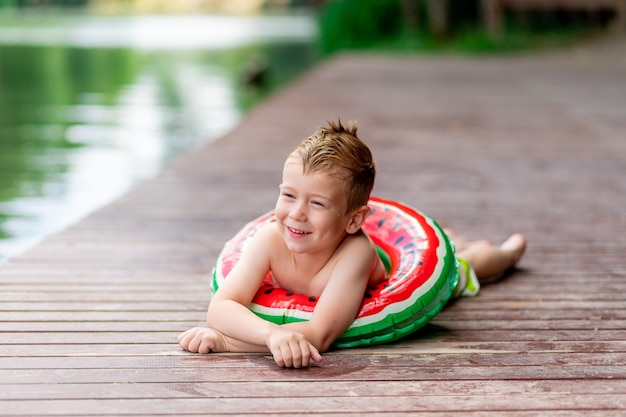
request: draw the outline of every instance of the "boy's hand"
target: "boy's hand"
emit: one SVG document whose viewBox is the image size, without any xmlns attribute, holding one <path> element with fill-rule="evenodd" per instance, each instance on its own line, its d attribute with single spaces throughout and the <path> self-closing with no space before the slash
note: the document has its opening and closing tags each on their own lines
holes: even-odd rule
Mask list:
<svg viewBox="0 0 626 417">
<path fill-rule="evenodd" d="M 267 346 L 272 354 L 275 361 L 280 367 L 292 367 L 294 368 L 307 367 L 311 360 L 320 363 L 323 359 L 316 347 L 311 344 L 301 333 L 296 332 L 278 327 L 271 332 L 267 342 Z"/>
<path fill-rule="evenodd" d="M 224 352 L 228 352 L 228 346 L 224 337 L 220 332 L 209 328 L 195 327 L 184 332 L 178 336 L 178 342 L 181 348 L 190 352 L 197 353 Z"/>
</svg>

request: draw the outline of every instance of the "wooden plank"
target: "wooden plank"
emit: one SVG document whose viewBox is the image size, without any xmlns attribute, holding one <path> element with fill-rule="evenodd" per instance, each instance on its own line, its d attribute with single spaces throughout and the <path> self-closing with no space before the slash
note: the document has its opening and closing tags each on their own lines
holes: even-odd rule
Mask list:
<svg viewBox="0 0 626 417">
<path fill-rule="evenodd" d="M 190 306 L 180 311 L 83 311 L 78 314 L 74 311 L 57 312 L 53 311 L 38 311 L 12 312 L 0 311 L 0 321 L 30 321 L 34 322 L 45 321 L 83 322 L 140 321 L 203 321 L 206 313 L 206 306 L 198 303 L 194 309 Z M 478 306 L 473 309 L 445 309 L 440 313 L 439 317 L 447 319 L 470 320 L 475 320 L 479 314 L 481 318 L 488 319 L 533 320 L 553 320 L 572 319 L 589 320 L 595 323 L 602 320 L 626 319 L 626 308 L 608 310 L 600 307 L 596 309 L 569 309 L 565 310 L 553 309 L 515 309 L 499 311 L 495 310 L 483 310 Z"/>
<path fill-rule="evenodd" d="M 337 410 L 347 413 L 414 413 L 420 410 L 430 410 L 437 409 L 438 413 L 445 412 L 461 412 L 474 410 L 479 406 L 485 411 L 501 412 L 528 410 L 546 413 L 555 410 L 569 411 L 574 410 L 598 410 L 593 404 L 603 404 L 602 411 L 618 411 L 624 407 L 624 400 L 614 395 L 606 394 L 587 394 L 584 398 L 567 394 L 551 394 L 508 396 L 497 395 L 488 396 L 448 395 L 435 396 L 403 396 L 401 401 L 389 401 L 389 397 L 373 396 L 357 405 L 351 397 L 336 397 L 328 396 L 323 398 L 293 397 L 287 396 L 269 401 L 265 399 L 248 399 L 247 402 L 251 408 L 258 410 L 263 409 L 264 414 L 298 414 L 305 410 L 315 410 L 319 413 L 331 413 Z M 229 414 L 240 415 L 250 409 L 238 398 L 151 399 L 134 399 L 132 407 L 133 414 L 163 414 L 175 410 L 180 415 L 196 414 L 209 415 L 217 414 L 222 415 Z M 12 415 L 82 415 L 96 412 L 101 415 L 124 414 L 129 412 L 129 403 L 125 400 L 108 400 L 104 401 L 84 400 L 57 400 L 53 401 L 31 401 L 7 402 L 4 407 L 6 412 Z"/>
<path fill-rule="evenodd" d="M 133 303 L 133 299 L 141 298 L 143 303 L 175 303 L 168 294 L 166 288 L 156 291 L 146 285 L 144 292 L 137 288 L 130 288 L 125 292 L 124 287 L 100 290 L 96 288 L 92 291 L 86 289 L 78 290 L 74 287 L 66 289 L 48 287 L 49 291 L 40 291 L 40 285 L 34 285 L 31 292 L 26 290 L 22 287 L 19 291 L 8 291 L 0 293 L 0 303 L 7 303 L 20 304 L 29 303 L 35 305 L 39 303 L 47 303 L 75 305 L 81 301 L 85 304 L 92 303 Z M 599 289 L 595 291 L 582 285 L 574 286 L 569 283 L 564 283 L 563 286 L 546 286 L 545 291 L 539 294 L 532 291 L 536 285 L 517 285 L 517 291 L 500 288 L 496 291 L 491 291 L 481 298 L 481 301 L 518 301 L 531 300 L 537 302 L 563 301 L 572 302 L 595 301 L 623 301 L 622 291 L 626 290 L 626 285 L 621 283 L 606 285 L 595 284 Z M 210 290 L 206 288 L 191 287 L 187 290 L 178 291 L 181 298 L 194 303 L 203 303 L 208 305 L 210 298 Z M 20 310 L 27 309 L 23 306 L 15 309 Z"/>
<path fill-rule="evenodd" d="M 156 319 L 151 321 L 146 320 L 126 321 L 115 320 L 109 321 L 16 321 L 2 322 L 2 330 L 3 334 L 8 334 L 12 332 L 27 333 L 76 332 L 88 332 L 92 331 L 105 332 L 180 332 L 185 329 L 197 326 L 201 326 L 206 323 L 198 317 L 200 320 L 191 320 L 187 321 L 181 320 L 169 321 Z M 4 336 L 0 336 L 0 340 L 4 340 Z M 566 328 L 563 325 L 558 328 Z M 616 323 L 616 328 L 619 328 Z"/>
<path fill-rule="evenodd" d="M 600 319 L 592 320 L 587 319 L 569 320 L 556 320 L 552 319 L 536 320 L 515 320 L 515 321 L 503 319 L 497 320 L 492 320 L 482 319 L 479 321 L 468 319 L 463 320 L 456 318 L 446 320 L 438 316 L 433 323 L 451 331 L 458 329 L 463 329 L 480 331 L 485 329 L 516 330 L 537 330 L 541 329 L 546 330 L 587 330 L 608 329 L 626 329 L 626 320 L 604 320 Z"/>
<path fill-rule="evenodd" d="M 436 318 L 430 325 L 446 329 L 451 332 L 458 329 L 469 330 L 541 330 L 621 330 L 626 329 L 626 319 L 613 319 L 605 320 L 600 318 L 592 319 L 578 319 L 508 320 L 504 318 L 490 320 L 485 318 L 478 321 L 469 318 L 464 319 L 455 317 L 446 319 L 440 316 Z M 82 332 L 95 330 L 105 332 L 169 331 L 176 332 L 191 327 L 205 325 L 200 316 L 197 320 L 183 321 L 185 320 L 169 321 L 162 320 L 144 321 L 139 320 L 133 321 L 41 321 L 35 322 L 23 321 L 2 322 L 2 332 L 56 332 L 63 331 Z M 420 332 L 428 332 L 427 327 Z"/>
<path fill-rule="evenodd" d="M 124 312 L 161 311 L 165 312 L 172 311 L 205 311 L 209 300 L 208 293 L 206 299 L 191 300 L 187 303 L 176 300 L 169 302 L 157 301 L 129 302 L 120 302 L 116 300 L 109 302 L 33 302 L 3 302 L 4 312 L 23 312 L 36 311 L 44 313 L 49 312 L 57 313 L 66 312 L 90 312 L 111 311 Z M 546 311 L 567 309 L 588 310 L 600 309 L 611 310 L 621 310 L 625 308 L 624 300 L 587 300 L 583 299 L 573 300 L 560 300 L 556 299 L 548 300 L 534 300 L 487 300 L 476 303 L 463 303 L 462 310 L 479 310 L 484 308 L 518 310 L 529 309 Z"/>
<path fill-rule="evenodd" d="M 319 393 L 325 391 L 328 381 L 277 381 L 265 382 L 259 391 L 259 381 L 243 381 L 241 382 L 221 382 L 217 384 L 209 382 L 180 382 L 160 384 L 148 383 L 122 384 L 118 383 L 100 384 L 71 384 L 55 385 L 34 383 L 28 384 L 2 385 L 0 392 L 0 400 L 38 400 L 45 391 L 47 400 L 64 400 L 91 399 L 95 400 L 146 398 L 236 398 L 241 400 L 242 395 L 246 397 L 271 399 L 284 397 L 286 392 L 294 398 L 318 397 Z M 626 394 L 622 380 L 594 380 L 586 381 L 583 386 L 576 380 L 520 381 L 513 380 L 477 381 L 334 381 L 333 397 L 352 397 L 365 398 L 375 396 L 383 396 L 389 401 L 394 401 L 393 397 L 422 396 L 439 396 L 443 393 L 470 393 L 475 396 L 514 395 L 519 403 L 530 398 L 520 398 L 521 395 L 566 395 L 576 391 L 578 395 L 601 394 Z"/>
<path fill-rule="evenodd" d="M 446 342 L 460 339 L 469 342 L 493 342 L 544 341 L 575 341 L 579 342 L 600 340 L 621 342 L 626 340 L 626 329 L 601 330 L 597 329 L 585 330 L 555 330 L 533 329 L 529 330 L 519 329 L 515 332 L 508 330 L 494 330 L 490 329 L 464 330 L 460 324 L 455 330 L 437 326 L 422 332 L 421 339 L 435 339 Z M 134 343 L 138 344 L 176 342 L 176 337 L 182 331 L 136 331 L 132 332 L 116 331 L 100 331 L 96 326 L 90 331 L 23 332 L 3 332 L 0 339 L 4 345 L 18 345 L 25 344 L 30 345 L 43 344 L 47 345 L 60 344 L 78 344 L 82 343 L 95 344 L 111 344 Z"/>
<path fill-rule="evenodd" d="M 206 315 L 206 307 L 198 305 L 196 309 L 186 308 L 182 311 L 170 311 L 166 312 L 158 311 L 84 311 L 79 314 L 75 311 L 64 312 L 48 311 L 10 312 L 0 311 L 0 321 L 11 321 L 20 322 L 24 321 L 35 322 L 48 321 L 72 323 L 73 322 L 117 322 L 160 321 L 173 322 L 177 321 L 188 322 L 192 321 L 199 322 L 203 322 Z"/>
<path fill-rule="evenodd" d="M 15 310 L 25 310 L 27 303 L 38 305 L 42 303 L 47 303 L 76 305 L 81 302 L 85 304 L 96 303 L 111 303 L 111 302 L 128 304 L 137 303 L 160 303 L 165 304 L 178 302 L 171 299 L 171 295 L 167 293 L 165 287 L 156 292 L 153 287 L 146 286 L 145 290 L 121 287 L 115 289 L 107 288 L 100 290 L 96 288 L 92 290 L 87 289 L 79 290 L 74 287 L 67 289 L 55 288 L 41 291 L 40 286 L 36 284 L 31 291 L 7 291 L 0 293 L 0 302 L 9 310 L 11 305 L 15 305 Z M 186 290 L 176 288 L 178 296 L 189 302 L 209 304 L 209 291 L 195 287 L 190 287 Z M 170 290 L 175 289 L 174 286 L 170 286 Z"/>
<path fill-rule="evenodd" d="M 416 339 L 408 339 L 403 343 L 375 346 L 376 352 L 391 354 L 406 355 L 420 353 L 443 354 L 472 354 L 476 353 L 511 354 L 530 354 L 551 352 L 556 353 L 621 353 L 626 352 L 626 341 L 607 341 L 603 340 L 589 341 L 559 341 L 549 340 L 527 341 L 482 341 L 444 340 L 436 341 Z M 180 350 L 176 341 L 166 342 L 161 340 L 161 343 L 126 343 L 122 344 L 106 343 L 96 345 L 88 344 L 58 344 L 4 345 L 0 356 L 14 357 L 37 356 L 71 357 L 76 356 L 114 356 L 125 355 L 136 356 L 140 354 L 149 355 L 167 355 L 186 354 Z M 369 355 L 373 352 L 368 349 L 363 350 L 353 349 L 350 354 L 359 355 Z M 485 376 L 489 374 L 487 368 Z"/>
<path fill-rule="evenodd" d="M 186 382 L 191 379 L 200 382 L 257 381 L 261 383 L 269 381 L 324 381 L 330 378 L 334 381 L 349 380 L 369 381 L 374 380 L 387 380 L 392 373 L 394 381 L 435 380 L 531 380 L 566 379 L 573 380 L 596 379 L 623 379 L 624 366 L 559 365 L 523 366 L 446 366 L 392 367 L 383 369 L 367 366 L 313 366 L 299 373 L 288 373 L 275 367 L 270 359 L 264 359 L 265 366 L 251 367 L 243 367 L 160 369 L 156 368 L 150 369 L 67 369 L 59 370 L 37 369 L 0 371 L 0 375 L 5 384 L 28 384 L 54 380 L 57 384 L 74 383 L 92 384 L 109 383 L 165 383 Z M 331 389 L 323 394 L 329 394 Z"/>
<path fill-rule="evenodd" d="M 438 366 L 444 367 L 529 366 L 594 366 L 622 367 L 626 365 L 626 352 L 592 353 L 574 353 L 558 351 L 550 352 L 534 352 L 522 355 L 511 355 L 504 352 L 491 352 L 483 353 L 474 351 L 470 355 L 464 352 L 434 351 L 415 349 L 412 355 L 400 355 L 383 347 L 381 351 L 371 349 L 360 354 L 352 354 L 347 351 L 336 351 L 325 354 L 325 361 L 321 366 L 328 368 L 377 368 L 376 372 L 386 369 L 431 367 Z M 157 368 L 171 372 L 185 368 L 201 369 L 238 367 L 242 368 L 257 367 L 267 367 L 270 363 L 266 354 L 222 354 L 200 355 L 185 354 L 155 355 L 145 354 L 110 356 L 88 356 L 72 357 L 71 369 L 141 369 L 148 370 Z M 6 371 L 17 370 L 65 369 L 68 363 L 67 357 L 53 356 L 53 350 L 49 357 L 25 356 L 19 358 L 7 357 L 0 357 L 0 368 Z M 0 381 L 1 384 L 9 381 Z"/>
</svg>

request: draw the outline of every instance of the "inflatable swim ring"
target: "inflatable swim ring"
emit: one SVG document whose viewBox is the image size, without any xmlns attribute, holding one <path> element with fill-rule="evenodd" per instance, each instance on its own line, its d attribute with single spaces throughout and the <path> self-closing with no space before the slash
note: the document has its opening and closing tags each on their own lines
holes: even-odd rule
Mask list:
<svg viewBox="0 0 626 417">
<path fill-rule="evenodd" d="M 458 281 L 457 265 L 453 245 L 437 223 L 420 212 L 400 203 L 373 197 L 369 202 L 372 212 L 364 224 L 363 229 L 374 242 L 388 272 L 388 279 L 374 288 L 368 288 L 357 316 L 352 324 L 332 345 L 336 348 L 342 348 L 391 342 L 410 334 L 428 323 L 443 307 L 450 297 Z M 271 322 L 282 324 L 310 319 L 317 301 L 316 297 L 290 292 L 271 284 L 271 278 L 267 276 L 248 308 L 256 314 Z M 226 243 L 218 258 L 213 271 L 212 288 L 216 291 L 240 257 L 248 240 L 260 227 L 276 220 L 271 212 L 251 221 Z"/>
</svg>

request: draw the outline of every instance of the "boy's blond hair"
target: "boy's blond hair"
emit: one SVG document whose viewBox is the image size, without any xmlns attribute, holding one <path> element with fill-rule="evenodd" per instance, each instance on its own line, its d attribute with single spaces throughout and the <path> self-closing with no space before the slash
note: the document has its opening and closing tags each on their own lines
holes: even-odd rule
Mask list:
<svg viewBox="0 0 626 417">
<path fill-rule="evenodd" d="M 373 187 L 376 173 L 375 166 L 370 149 L 357 137 L 357 123 L 348 121 L 344 127 L 340 120 L 336 122 L 330 121 L 323 127 L 298 145 L 289 156 L 288 161 L 294 159 L 303 164 L 303 174 L 318 173 L 342 176 L 346 183 L 347 207 L 347 213 L 367 204 Z"/>
</svg>

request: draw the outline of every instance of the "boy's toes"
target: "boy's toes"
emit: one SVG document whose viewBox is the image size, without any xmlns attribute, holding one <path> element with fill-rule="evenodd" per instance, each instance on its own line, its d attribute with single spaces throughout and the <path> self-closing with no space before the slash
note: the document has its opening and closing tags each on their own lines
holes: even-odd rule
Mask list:
<svg viewBox="0 0 626 417">
<path fill-rule="evenodd" d="M 515 265 L 521 258 L 526 248 L 526 240 L 524 236 L 518 233 L 512 235 L 505 241 L 500 245 L 500 248 L 511 253 L 512 257 L 513 265 Z"/>
</svg>

